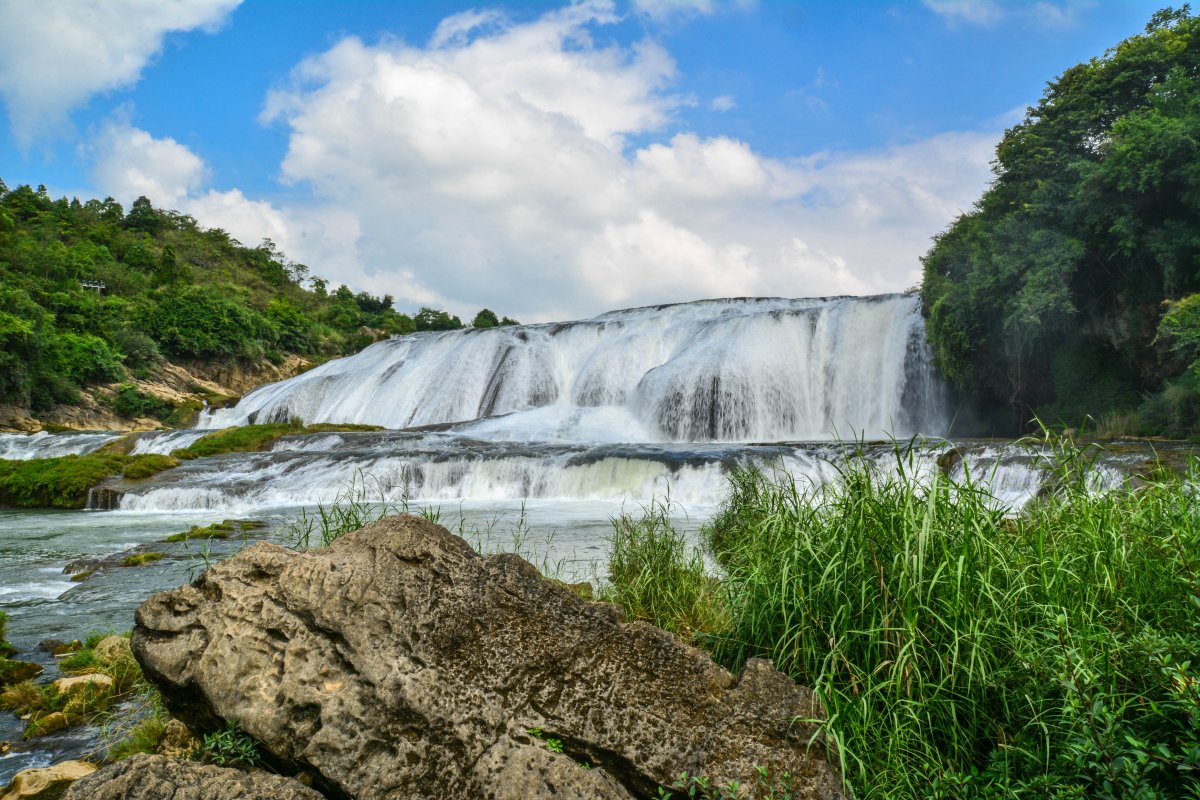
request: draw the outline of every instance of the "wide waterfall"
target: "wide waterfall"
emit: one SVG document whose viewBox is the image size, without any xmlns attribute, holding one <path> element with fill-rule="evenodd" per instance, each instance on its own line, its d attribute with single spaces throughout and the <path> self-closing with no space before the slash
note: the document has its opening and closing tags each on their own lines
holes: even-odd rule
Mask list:
<svg viewBox="0 0 1200 800">
<path fill-rule="evenodd" d="M 494 441 L 623 442 L 711 442 L 817 440 L 945 435 L 948 422 L 944 389 L 931 366 L 916 294 L 896 294 L 862 298 L 714 300 L 611 312 L 585 321 L 417 334 L 378 343 L 351 357 L 331 361 L 298 377 L 257 389 L 232 408 L 204 415 L 198 427 L 222 427 L 299 418 L 306 422 L 374 423 L 392 429 L 454 424 L 458 433 Z"/>
</svg>

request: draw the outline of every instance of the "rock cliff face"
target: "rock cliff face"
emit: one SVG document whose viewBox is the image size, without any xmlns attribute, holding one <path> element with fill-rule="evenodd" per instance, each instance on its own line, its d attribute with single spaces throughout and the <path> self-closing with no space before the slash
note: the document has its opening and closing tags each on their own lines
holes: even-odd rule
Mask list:
<svg viewBox="0 0 1200 800">
<path fill-rule="evenodd" d="M 342 537 L 327 549 L 300 553 L 262 542 L 209 570 L 192 585 L 154 596 L 139 609 L 131 646 L 149 678 L 162 690 L 170 710 L 195 729 L 210 730 L 231 718 L 259 742 L 275 766 L 306 771 L 329 796 L 363 800 L 413 798 L 650 798 L 684 771 L 723 783 L 733 779 L 751 785 L 757 767 L 792 775 L 800 798 L 840 798 L 841 782 L 819 742 L 806 749 L 815 728 L 796 720 L 821 716 L 813 694 L 757 660 L 737 678 L 673 636 L 643 623 L 624 624 L 614 606 L 584 601 L 544 579 L 517 556 L 481 557 L 445 529 L 413 516 L 397 516 Z"/>
</svg>

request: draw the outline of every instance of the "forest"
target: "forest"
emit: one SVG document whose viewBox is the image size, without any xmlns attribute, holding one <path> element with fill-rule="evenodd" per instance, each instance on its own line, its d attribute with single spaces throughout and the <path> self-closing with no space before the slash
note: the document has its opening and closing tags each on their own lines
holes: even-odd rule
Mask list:
<svg viewBox="0 0 1200 800">
<path fill-rule="evenodd" d="M 1186 7 L 1156 12 L 1143 33 L 1124 40 L 1102 56 L 1072 67 L 1048 85 L 1042 98 L 1003 138 L 996 151 L 993 183 L 975 206 L 938 237 L 925 259 L 922 292 L 929 337 L 942 375 L 986 412 L 996 433 L 1017 433 L 1036 416 L 1047 423 L 1088 428 L 1103 435 L 1194 435 L 1200 431 L 1200 157 L 1200 20 Z"/>
<path fill-rule="evenodd" d="M 288 352 L 316 361 L 354 352 L 383 336 L 466 327 L 458 317 L 426 306 L 411 314 L 395 310 L 393 296 L 350 291 L 344 284 L 332 289 L 303 264 L 290 260 L 269 238 L 254 247 L 244 245 L 219 228 L 206 228 L 190 215 L 155 208 L 149 198 L 139 197 L 127 210 L 114 200 L 51 199 L 44 187 L 18 186 L 12 190 L 0 179 L 0 401 L 39 411 L 78 401 L 80 388 L 93 384 L 109 384 L 145 374 L 156 362 L 236 360 L 279 363 Z M 115 401 L 129 406 L 130 415 L 154 410 L 134 406 L 153 402 L 131 391 L 117 391 Z M 476 328 L 518 323 L 484 308 L 471 321 Z"/>
</svg>

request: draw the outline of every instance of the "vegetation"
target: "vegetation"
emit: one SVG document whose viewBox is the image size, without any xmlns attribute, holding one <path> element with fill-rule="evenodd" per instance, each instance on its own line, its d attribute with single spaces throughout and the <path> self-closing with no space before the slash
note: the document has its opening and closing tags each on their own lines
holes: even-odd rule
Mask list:
<svg viewBox="0 0 1200 800">
<path fill-rule="evenodd" d="M 164 558 L 166 554 L 159 552 L 143 552 L 128 555 L 122 560 L 122 564 L 127 567 L 134 567 L 156 562 Z"/>
<path fill-rule="evenodd" d="M 1051 491 L 1016 517 L 1007 516 L 990 494 L 970 481 L 917 475 L 915 451 L 898 449 L 899 473 L 883 475 L 864 457 L 839 465 L 840 481 L 825 488 L 800 487 L 788 478 L 743 471 L 732 479 L 730 496 L 703 535 L 723 574 L 720 589 L 708 595 L 724 607 L 694 639 L 733 670 L 750 657 L 770 657 L 780 669 L 816 690 L 829 713 L 823 729 L 836 743 L 846 778 L 858 798 L 1195 797 L 1200 785 L 1200 515 L 1192 485 L 1200 476 L 1197 462 L 1183 478 L 1165 470 L 1105 494 L 1093 493 L 1089 452 L 1049 437 Z M 705 579 L 699 557 L 675 549 L 671 560 L 642 559 L 640 572 L 613 565 L 614 597 L 621 601 L 656 583 L 699 584 Z M 657 588 L 659 597 L 681 597 L 681 602 L 631 605 L 632 613 L 653 613 L 655 624 L 681 630 L 694 615 L 692 592 Z M 662 537 L 661 524 L 655 520 L 628 530 L 641 537 Z"/>
<path fill-rule="evenodd" d="M 169 457 L 147 454 L 133 456 L 104 451 L 86 454 L 19 461 L 0 460 L 0 505 L 24 507 L 79 509 L 86 508 L 90 490 L 108 478 L 123 473 L 132 477 L 143 478 L 176 465 L 177 461 Z"/>
<path fill-rule="evenodd" d="M 51 199 L 43 187 L 8 187 L 0 179 L 0 401 L 43 411 L 58 403 L 75 404 L 83 387 L 147 376 L 162 359 L 281 361 L 285 351 L 319 359 L 352 352 L 372 342 L 376 336 L 464 327 L 458 318 L 428 307 L 412 315 L 396 312 L 391 295 L 378 297 L 341 286 L 329 292 L 326 280 L 310 275 L 309 267 L 289 260 L 269 238 L 254 247 L 245 246 L 220 229 L 207 229 L 191 216 L 154 208 L 149 198 L 139 197 L 127 211 L 114 200 Z M 126 384 L 118 390 L 114 406 L 120 415 L 170 418 L 174 409 Z"/>
<path fill-rule="evenodd" d="M 241 730 L 236 720 L 230 720 L 219 730 L 203 736 L 202 743 L 204 757 L 209 762 L 218 766 L 238 766 L 253 767 L 259 762 L 260 758 L 256 742 Z"/>
<path fill-rule="evenodd" d="M 188 460 L 231 452 L 252 452 L 265 450 L 281 436 L 336 431 L 376 431 L 382 429 L 378 426 L 355 424 L 333 424 L 323 423 L 307 426 L 298 420 L 288 422 L 252 425 L 223 429 L 205 435 L 187 447 L 172 451 L 172 458 Z"/>
<path fill-rule="evenodd" d="M 169 542 L 184 542 L 195 539 L 227 539 L 236 533 L 246 534 L 266 527 L 267 523 L 255 520 L 226 520 L 203 527 L 193 526 L 187 531 L 168 536 L 164 541 Z"/>
<path fill-rule="evenodd" d="M 1200 290 L 1200 20 L 1187 7 L 1155 13 L 1143 34 L 1129 38 L 1100 57 L 1071 68 L 1049 84 L 1044 97 L 1004 137 L 996 151 L 994 182 L 975 207 L 939 236 L 924 260 L 923 298 L 928 334 L 940 370 L 956 387 L 991 411 L 1000 429 L 1015 429 L 1034 416 L 1078 426 L 1088 415 L 1123 414 L 1130 418 L 1124 425 L 1148 433 L 1200 434 L 1200 386 L 1196 375 L 1200 324 L 1196 295 Z M 1157 395 L 1135 415 L 1146 394 Z"/>
</svg>

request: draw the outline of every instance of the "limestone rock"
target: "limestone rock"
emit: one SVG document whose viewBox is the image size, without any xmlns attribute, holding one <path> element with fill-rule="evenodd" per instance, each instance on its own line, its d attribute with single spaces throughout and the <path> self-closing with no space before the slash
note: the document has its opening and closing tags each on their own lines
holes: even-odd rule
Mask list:
<svg viewBox="0 0 1200 800">
<path fill-rule="evenodd" d="M 139 754 L 108 766 L 77 782 L 63 795 L 63 800 L 325 800 L 320 794 L 292 779 L 266 773 L 248 773 L 237 770 L 170 759 L 163 756 Z"/>
<path fill-rule="evenodd" d="M 70 721 L 65 713 L 61 711 L 56 711 L 37 718 L 28 723 L 23 734 L 24 739 L 29 739 L 54 733 L 67 729 L 71 726 Z"/>
<path fill-rule="evenodd" d="M 343 536 L 327 549 L 300 553 L 262 542 L 213 567 L 192 585 L 154 596 L 139 608 L 131 646 L 145 673 L 163 693 L 168 709 L 196 731 L 211 731 L 230 718 L 259 742 L 267 761 L 311 774 L 318 789 L 359 800 L 454 798 L 597 800 L 653 797 L 683 771 L 723 784 L 733 779 L 751 786 L 758 766 L 794 776 L 798 798 L 841 798 L 841 782 L 820 741 L 805 750 L 815 728 L 801 721 L 823 715 L 814 695 L 761 661 L 752 661 L 737 678 L 676 637 L 645 623 L 624 624 L 615 606 L 584 601 L 513 555 L 481 557 L 440 526 L 406 514 Z"/>
<path fill-rule="evenodd" d="M 72 783 L 95 772 L 97 768 L 87 762 L 71 760 L 59 763 L 48 767 L 24 770 L 15 774 L 5 793 L 0 794 L 0 800 L 59 800 Z"/>
<path fill-rule="evenodd" d="M 0 688 L 32 679 L 41 673 L 43 669 L 40 665 L 29 662 L 0 658 Z"/>
<path fill-rule="evenodd" d="M 93 649 L 94 656 L 103 664 L 109 665 L 115 662 L 123 655 L 130 652 L 129 639 L 123 636 L 109 636 L 97 643 Z"/>
<path fill-rule="evenodd" d="M 52 686 L 60 694 L 70 696 L 87 691 L 94 694 L 111 693 L 114 689 L 114 681 L 112 677 L 102 673 L 87 673 L 77 676 L 61 678 L 53 682 Z"/>
</svg>

